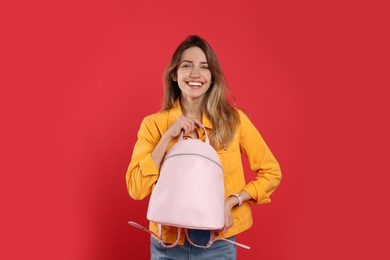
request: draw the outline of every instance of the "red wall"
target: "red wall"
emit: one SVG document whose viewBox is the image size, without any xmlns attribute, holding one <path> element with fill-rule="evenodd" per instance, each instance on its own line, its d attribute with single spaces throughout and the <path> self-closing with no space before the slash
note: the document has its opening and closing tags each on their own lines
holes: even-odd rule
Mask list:
<svg viewBox="0 0 390 260">
<path fill-rule="evenodd" d="M 239 107 L 245 109 L 280 162 L 284 176 L 280 187 L 272 196 L 272 203 L 253 207 L 254 227 L 238 237 L 238 241 L 251 246 L 251 251 L 238 249 L 239 259 L 297 260 L 350 259 L 390 259 L 387 247 L 389 230 L 388 195 L 388 168 L 383 163 L 388 153 L 379 152 L 388 142 L 388 99 L 383 89 L 388 86 L 388 31 L 384 26 L 388 17 L 380 3 L 366 5 L 358 2 L 274 1 L 93 1 L 83 0 L 58 3 L 51 1 L 2 4 L 1 18 L 3 40 L 1 77 L 2 145 L 6 152 L 2 166 L 2 215 L 1 228 L 4 240 L 0 254 L 1 259 L 149 259 L 149 235 L 126 225 L 130 219 L 146 225 L 147 200 L 134 202 L 126 192 L 125 175 L 141 118 L 160 109 L 162 93 L 162 73 L 177 45 L 189 34 L 198 34 L 208 40 L 217 53 Z M 246 167 L 248 180 L 254 176 Z"/>
</svg>

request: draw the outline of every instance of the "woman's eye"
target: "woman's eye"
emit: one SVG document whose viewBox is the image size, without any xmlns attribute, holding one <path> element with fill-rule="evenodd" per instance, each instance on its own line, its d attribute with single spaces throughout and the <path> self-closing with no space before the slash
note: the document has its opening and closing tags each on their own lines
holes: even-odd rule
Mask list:
<svg viewBox="0 0 390 260">
<path fill-rule="evenodd" d="M 207 66 L 202 66 L 202 69 L 209 69 L 209 67 Z"/>
<path fill-rule="evenodd" d="M 190 64 L 182 64 L 182 66 L 180 67 L 186 68 L 190 67 Z"/>
</svg>

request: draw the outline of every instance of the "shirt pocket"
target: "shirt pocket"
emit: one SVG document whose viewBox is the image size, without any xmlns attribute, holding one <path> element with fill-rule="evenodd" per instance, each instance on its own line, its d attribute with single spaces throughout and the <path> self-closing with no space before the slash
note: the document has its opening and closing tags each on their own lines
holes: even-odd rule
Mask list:
<svg viewBox="0 0 390 260">
<path fill-rule="evenodd" d="M 217 151 L 218 154 L 222 164 L 222 166 L 224 173 L 232 172 L 238 163 L 238 160 L 241 160 L 240 156 L 240 152 L 238 148 L 229 146 L 226 149 L 222 148 Z"/>
<path fill-rule="evenodd" d="M 244 185 L 245 187 L 245 178 L 243 172 L 242 160 L 241 156 L 241 152 L 238 144 L 234 145 L 234 143 L 231 145 L 225 148 L 227 149 L 222 148 L 218 149 L 217 152 L 220 158 L 222 164 L 224 176 L 225 195 L 228 196 L 241 190 Z"/>
</svg>

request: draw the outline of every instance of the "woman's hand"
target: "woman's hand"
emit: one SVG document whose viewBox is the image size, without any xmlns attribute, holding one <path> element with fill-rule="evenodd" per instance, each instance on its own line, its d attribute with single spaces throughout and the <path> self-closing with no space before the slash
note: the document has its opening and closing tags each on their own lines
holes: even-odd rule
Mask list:
<svg viewBox="0 0 390 260">
<path fill-rule="evenodd" d="M 239 201 L 235 196 L 230 196 L 225 202 L 225 224 L 223 229 L 222 232 L 226 232 L 228 228 L 232 227 L 234 223 L 233 221 L 232 214 L 232 210 L 234 206 L 239 205 L 240 202 Z M 244 191 L 239 192 L 239 196 L 241 197 L 243 202 L 246 201 L 251 200 L 252 198 L 250 195 L 250 194 L 243 190 Z"/>
<path fill-rule="evenodd" d="M 185 135 L 191 132 L 196 130 L 197 128 L 202 127 L 202 125 L 200 121 L 196 119 L 191 118 L 182 116 L 180 116 L 171 126 L 166 132 L 164 135 L 166 135 L 171 139 L 172 139 L 178 136 L 183 130 Z"/>
<path fill-rule="evenodd" d="M 229 228 L 233 226 L 234 222 L 233 221 L 232 214 L 232 210 L 234 206 L 238 204 L 238 202 L 237 198 L 233 197 L 229 197 L 225 202 L 225 224 L 222 230 L 222 232 L 226 232 Z"/>
<path fill-rule="evenodd" d="M 179 135 L 183 130 L 185 135 L 193 131 L 202 126 L 201 122 L 195 119 L 182 116 L 180 116 L 164 134 L 160 140 L 155 147 L 151 154 L 153 160 L 157 168 L 160 166 L 168 145 L 171 140 Z"/>
</svg>

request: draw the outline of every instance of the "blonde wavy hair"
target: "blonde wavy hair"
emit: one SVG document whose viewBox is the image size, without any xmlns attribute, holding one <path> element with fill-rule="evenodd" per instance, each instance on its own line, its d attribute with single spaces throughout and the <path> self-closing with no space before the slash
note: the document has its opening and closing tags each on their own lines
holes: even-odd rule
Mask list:
<svg viewBox="0 0 390 260">
<path fill-rule="evenodd" d="M 203 112 L 213 124 L 213 128 L 209 137 L 212 145 L 217 148 L 228 145 L 232 142 L 236 129 L 240 122 L 239 116 L 236 110 L 229 100 L 235 100 L 228 87 L 225 77 L 218 60 L 214 52 L 209 44 L 205 40 L 198 36 L 194 35 L 190 35 L 178 46 L 173 55 L 169 64 L 164 73 L 163 81 L 164 85 L 164 96 L 162 110 L 167 110 L 171 108 L 175 102 L 182 94 L 177 82 L 173 80 L 178 68 L 182 53 L 187 49 L 193 47 L 199 47 L 205 54 L 212 77 L 212 83 L 205 95 L 203 101 Z"/>
</svg>

